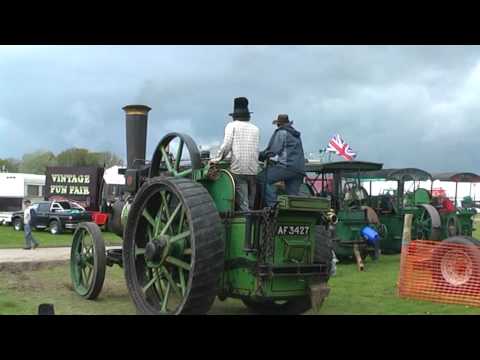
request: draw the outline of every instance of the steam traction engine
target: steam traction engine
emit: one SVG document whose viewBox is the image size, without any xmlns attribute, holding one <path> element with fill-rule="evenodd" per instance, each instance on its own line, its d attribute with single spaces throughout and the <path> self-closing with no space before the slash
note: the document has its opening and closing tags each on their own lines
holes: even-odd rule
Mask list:
<svg viewBox="0 0 480 360">
<path fill-rule="evenodd" d="M 327 230 L 336 221 L 328 199 L 319 197 L 279 195 L 277 207 L 263 208 L 259 206 L 248 212 L 235 211 L 234 180 L 225 161 L 213 166 L 208 164 L 209 154 L 200 152 L 190 136 L 178 133 L 167 134 L 159 143 L 150 162 L 145 162 L 148 106 L 132 105 L 123 108 L 126 113 L 127 167 L 124 171 L 126 181 L 124 196 L 107 209 L 110 213 L 110 229 L 123 238 L 122 248 L 106 250 L 100 230 L 94 223 L 82 223 L 74 234 L 71 255 L 71 276 L 75 291 L 86 299 L 96 299 L 103 285 L 106 266 L 119 265 L 123 267 L 129 294 L 140 314 L 195 314 L 208 312 L 217 295 L 221 301 L 229 297 L 241 299 L 246 306 L 255 313 L 299 314 L 322 304 L 329 291 L 327 284 L 331 269 L 332 252 Z"/>
</svg>

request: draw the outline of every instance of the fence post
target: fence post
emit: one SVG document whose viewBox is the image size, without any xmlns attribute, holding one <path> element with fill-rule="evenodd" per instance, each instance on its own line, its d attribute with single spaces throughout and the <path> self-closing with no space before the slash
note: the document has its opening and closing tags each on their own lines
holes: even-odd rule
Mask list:
<svg viewBox="0 0 480 360">
<path fill-rule="evenodd" d="M 404 224 L 402 238 L 402 248 L 410 243 L 412 239 L 411 238 L 412 222 L 413 218 L 413 214 L 406 214 L 404 217 Z"/>
</svg>

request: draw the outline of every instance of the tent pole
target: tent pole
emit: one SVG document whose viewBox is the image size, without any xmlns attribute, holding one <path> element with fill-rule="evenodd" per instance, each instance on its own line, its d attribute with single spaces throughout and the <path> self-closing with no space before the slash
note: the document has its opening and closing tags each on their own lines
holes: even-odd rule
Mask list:
<svg viewBox="0 0 480 360">
<path fill-rule="evenodd" d="M 457 207 L 457 196 L 458 182 L 454 183 L 456 184 L 455 191 L 455 207 Z"/>
</svg>

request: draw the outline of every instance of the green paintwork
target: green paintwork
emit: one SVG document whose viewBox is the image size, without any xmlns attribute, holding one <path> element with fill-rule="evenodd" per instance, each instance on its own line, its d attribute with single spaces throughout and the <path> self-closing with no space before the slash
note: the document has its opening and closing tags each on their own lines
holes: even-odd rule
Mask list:
<svg viewBox="0 0 480 360">
<path fill-rule="evenodd" d="M 227 268 L 221 280 L 222 291 L 226 296 L 239 298 L 247 296 L 262 297 L 280 299 L 285 299 L 289 297 L 305 295 L 310 278 L 306 276 L 294 276 L 265 278 L 262 282 L 247 267 L 240 267 L 231 269 Z M 283 236 L 277 235 L 274 239 L 274 255 L 267 260 L 273 265 L 312 264 L 315 242 L 315 235 L 314 228 L 317 221 L 317 215 L 314 211 L 310 214 L 303 212 L 292 212 L 292 210 L 280 210 L 278 225 L 295 225 L 310 226 L 309 236 Z M 255 255 L 248 254 L 244 251 L 245 217 L 236 217 L 231 219 L 225 230 L 226 249 L 225 256 L 225 262 L 250 261 L 253 265 L 256 261 Z"/>
<path fill-rule="evenodd" d="M 279 207 L 282 209 L 289 209 L 301 211 L 326 211 L 330 210 L 331 206 L 330 201 L 326 198 L 316 198 L 304 196 L 296 196 L 278 195 L 277 199 L 279 203 Z"/>
<path fill-rule="evenodd" d="M 276 276 L 268 278 L 261 278 L 255 275 L 252 270 L 247 264 L 255 264 L 257 260 L 255 255 L 244 250 L 245 234 L 245 217 L 239 216 L 225 220 L 224 236 L 226 244 L 225 256 L 226 270 L 222 275 L 220 288 L 223 297 L 260 297 L 274 299 L 286 299 L 293 296 L 302 296 L 307 294 L 307 289 L 311 277 L 299 275 L 291 276 Z M 319 223 L 320 213 L 330 213 L 330 201 L 325 198 L 313 198 L 309 196 L 295 196 L 279 195 L 279 215 L 276 226 L 291 225 L 309 226 L 310 230 L 308 235 L 291 235 L 287 236 L 277 235 L 273 241 L 274 256 L 266 260 L 272 265 L 283 265 L 308 264 L 312 263 L 315 243 L 315 225 Z M 221 170 L 216 180 L 210 180 L 205 176 L 201 181 L 211 195 L 217 210 L 221 213 L 231 212 L 234 208 L 234 182 L 233 178 L 227 169 L 228 162 L 220 162 L 219 166 Z M 263 239 L 255 239 L 255 225 L 252 230 L 253 242 L 257 243 Z"/>
<path fill-rule="evenodd" d="M 221 212 L 233 211 L 234 209 L 235 194 L 234 187 L 234 181 L 232 176 L 226 169 L 221 169 L 218 179 L 216 181 L 212 181 L 202 180 L 202 183 L 206 188 L 214 200 L 215 205 L 218 211 Z"/>
<path fill-rule="evenodd" d="M 84 296 L 87 294 L 91 286 L 93 279 L 94 265 L 94 245 L 93 240 L 89 233 L 84 229 L 80 229 L 75 232 L 72 243 L 71 254 L 72 261 L 70 263 L 71 276 L 75 290 L 79 295 Z"/>
<path fill-rule="evenodd" d="M 337 241 L 334 242 L 334 249 L 335 253 L 339 259 L 346 258 L 353 258 L 352 242 L 359 242 L 359 246 L 361 250 L 366 250 L 367 246 L 360 236 L 360 231 L 367 223 L 365 211 L 359 209 L 357 210 L 344 209 L 337 212 L 338 222 L 335 230 Z"/>
</svg>

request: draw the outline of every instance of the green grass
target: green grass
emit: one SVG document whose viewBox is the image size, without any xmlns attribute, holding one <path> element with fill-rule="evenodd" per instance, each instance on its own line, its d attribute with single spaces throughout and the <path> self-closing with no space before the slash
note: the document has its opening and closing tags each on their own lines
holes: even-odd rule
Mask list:
<svg viewBox="0 0 480 360">
<path fill-rule="evenodd" d="M 39 242 L 41 247 L 51 247 L 70 246 L 73 235 L 70 231 L 59 235 L 51 235 L 48 231 L 34 230 L 32 233 L 35 239 Z M 12 226 L 0 226 L 0 249 L 13 248 L 21 248 L 25 246 L 24 235 L 24 231 L 15 231 Z M 102 232 L 107 246 L 121 244 L 121 238 L 110 232 Z"/>
<path fill-rule="evenodd" d="M 135 310 L 129 298 L 123 276 L 122 269 L 118 267 L 108 268 L 104 288 L 98 299 L 94 301 L 88 301 L 81 298 L 73 292 L 70 281 L 69 267 L 65 265 L 41 270 L 15 273 L 7 272 L 0 273 L 0 314 L 36 314 L 39 303 L 54 303 L 57 314 L 135 314 Z M 397 298 L 396 285 L 399 267 L 399 255 L 382 256 L 377 263 L 366 260 L 366 272 L 358 272 L 355 264 L 338 264 L 337 275 L 330 280 L 329 285 L 331 292 L 318 314 L 376 314 L 380 315 L 401 314 L 480 314 L 480 308 L 470 307 L 462 305 L 448 305 Z M 224 302 L 217 300 L 210 311 L 211 314 L 248 314 L 247 310 L 240 301 L 230 299 Z M 312 310 L 306 314 L 317 314 Z"/>
<path fill-rule="evenodd" d="M 53 303 L 57 314 L 136 314 L 128 295 L 122 271 L 119 267 L 108 268 L 104 288 L 98 299 L 94 301 L 88 301 L 81 298 L 72 291 L 68 265 L 34 271 L 12 273 L 3 271 L 0 275 L 0 314 L 36 314 L 39 303 Z M 318 314 L 376 314 L 380 315 L 399 314 L 480 314 L 480 308 L 458 305 L 450 305 L 403 299 L 397 296 L 396 284 L 398 277 L 400 255 L 383 256 L 377 263 L 367 260 L 365 272 L 358 272 L 355 264 L 338 264 L 337 275 L 330 280 L 329 285 L 331 292 Z M 211 310 L 210 314 L 249 314 L 241 301 L 230 299 L 224 302 L 217 300 Z M 12 228 L 0 227 L 0 247 L 16 247 L 23 246 L 23 232 L 15 232 Z M 70 245 L 71 235 L 53 236 L 47 233 L 35 233 L 44 246 Z M 113 234 L 103 233 L 112 242 L 120 239 Z M 480 239 L 480 226 L 476 227 L 475 237 Z M 313 310 L 307 314 L 316 314 Z"/>
<path fill-rule="evenodd" d="M 349 264 L 337 265 L 337 275 L 330 280 L 329 285 L 331 289 L 331 293 L 319 313 L 326 314 L 363 314 L 367 315 L 412 314 L 480 314 L 480 308 L 458 305 L 451 305 L 398 298 L 396 285 L 398 278 L 400 255 L 384 255 L 377 263 L 370 261 L 366 262 L 366 268 L 365 272 L 359 272 L 355 264 Z"/>
</svg>

